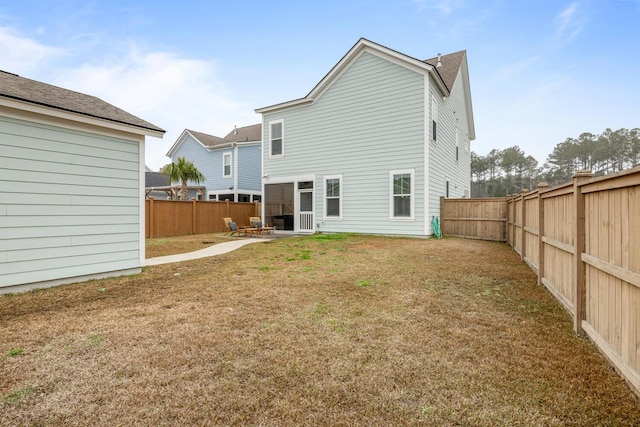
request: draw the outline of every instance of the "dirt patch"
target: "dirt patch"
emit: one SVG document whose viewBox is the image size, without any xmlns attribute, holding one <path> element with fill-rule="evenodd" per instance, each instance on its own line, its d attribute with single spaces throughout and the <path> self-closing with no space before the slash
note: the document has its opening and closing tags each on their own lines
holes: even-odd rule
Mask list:
<svg viewBox="0 0 640 427">
<path fill-rule="evenodd" d="M 640 403 L 589 341 L 573 335 L 571 319 L 536 281 L 536 277 L 511 249 L 502 244 L 458 239 L 430 240 L 364 236 L 318 236 L 277 240 L 267 245 L 250 245 L 218 257 L 146 268 L 141 275 L 96 281 L 0 298 L 0 425 L 534 425 L 640 425 Z"/>
</svg>

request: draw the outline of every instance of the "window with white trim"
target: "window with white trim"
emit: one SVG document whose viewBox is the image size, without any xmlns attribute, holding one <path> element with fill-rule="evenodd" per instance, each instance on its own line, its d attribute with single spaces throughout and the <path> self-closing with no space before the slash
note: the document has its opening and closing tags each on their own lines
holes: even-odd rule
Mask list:
<svg viewBox="0 0 640 427">
<path fill-rule="evenodd" d="M 232 158 L 232 153 L 230 152 L 226 152 L 228 153 L 223 153 L 223 177 L 231 177 L 232 173 L 232 162 L 231 164 Z"/>
<path fill-rule="evenodd" d="M 455 158 L 456 162 L 459 161 L 459 131 L 457 127 L 456 126 L 455 133 Z"/>
<path fill-rule="evenodd" d="M 284 125 L 283 120 L 279 120 L 275 121 L 271 121 L 269 124 L 270 134 L 269 133 L 270 149 L 270 157 L 276 157 L 283 156 L 284 152 Z"/>
<path fill-rule="evenodd" d="M 438 111 L 438 102 L 435 96 L 436 95 L 432 95 L 431 102 L 431 117 L 432 121 L 431 130 L 431 140 L 434 142 L 438 141 L 437 140 L 437 133 Z"/>
<path fill-rule="evenodd" d="M 390 206 L 392 219 L 413 219 L 414 215 L 414 169 L 390 171 Z"/>
<path fill-rule="evenodd" d="M 341 187 L 342 175 L 337 175 L 335 176 L 324 176 L 325 196 L 325 209 L 324 214 L 325 218 L 342 218 L 342 191 Z"/>
</svg>

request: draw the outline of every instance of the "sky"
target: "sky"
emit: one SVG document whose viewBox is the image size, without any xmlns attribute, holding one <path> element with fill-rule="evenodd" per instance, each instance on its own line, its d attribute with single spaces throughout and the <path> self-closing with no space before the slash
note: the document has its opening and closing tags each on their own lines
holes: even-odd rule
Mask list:
<svg viewBox="0 0 640 427">
<path fill-rule="evenodd" d="M 155 171 L 171 161 L 166 154 L 185 128 L 223 137 L 234 128 L 261 122 L 255 109 L 306 96 L 361 37 L 416 58 L 425 59 L 462 50 L 467 51 L 476 136 L 471 149 L 479 155 L 517 145 L 542 165 L 557 144 L 586 132 L 598 134 L 607 129 L 640 128 L 640 0 L 291 0 L 128 1 L 22 0 L 0 2 L 0 69 L 29 78 L 98 97 L 166 130 L 164 138 L 146 138 L 146 164 Z"/>
</svg>

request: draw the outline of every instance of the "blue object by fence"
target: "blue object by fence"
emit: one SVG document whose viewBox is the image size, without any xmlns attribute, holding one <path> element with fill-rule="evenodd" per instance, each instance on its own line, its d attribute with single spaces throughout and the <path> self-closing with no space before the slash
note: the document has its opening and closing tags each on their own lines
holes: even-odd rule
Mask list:
<svg viewBox="0 0 640 427">
<path fill-rule="evenodd" d="M 440 229 L 439 218 L 434 216 L 433 218 L 432 216 L 432 221 L 433 235 L 437 238 L 439 239 L 442 238 L 441 230 Z"/>
</svg>

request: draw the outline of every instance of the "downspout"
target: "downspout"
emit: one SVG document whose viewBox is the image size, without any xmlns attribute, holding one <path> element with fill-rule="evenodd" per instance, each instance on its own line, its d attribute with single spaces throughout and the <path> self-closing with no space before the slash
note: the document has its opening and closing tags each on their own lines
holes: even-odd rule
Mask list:
<svg viewBox="0 0 640 427">
<path fill-rule="evenodd" d="M 238 201 L 238 178 L 239 174 L 238 165 L 239 164 L 238 159 L 238 147 L 237 143 L 233 143 L 232 146 L 234 147 L 233 156 L 233 170 L 232 174 L 233 178 L 234 198 L 235 201 Z"/>
</svg>

